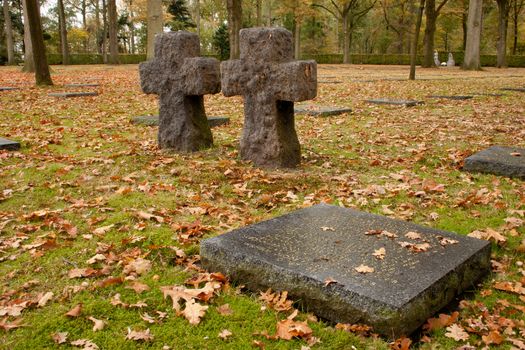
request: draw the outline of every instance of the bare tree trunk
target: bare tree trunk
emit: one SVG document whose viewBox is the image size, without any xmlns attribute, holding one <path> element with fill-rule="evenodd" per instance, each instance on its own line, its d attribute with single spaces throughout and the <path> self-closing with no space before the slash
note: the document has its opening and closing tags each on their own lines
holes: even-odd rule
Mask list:
<svg viewBox="0 0 525 350">
<path fill-rule="evenodd" d="M 97 48 L 97 53 L 101 54 L 101 48 L 99 44 L 100 30 L 101 25 L 100 22 L 100 7 L 99 0 L 95 0 L 94 4 L 95 6 L 95 30 L 96 36 L 95 41 L 95 45 Z"/>
<path fill-rule="evenodd" d="M 427 4 L 425 8 L 425 13 L 426 21 L 424 39 L 424 57 L 422 67 L 426 68 L 430 68 L 435 66 L 433 58 L 434 52 L 434 39 L 435 35 L 436 27 L 437 14 L 435 10 L 435 0 L 428 0 Z"/>
<path fill-rule="evenodd" d="M 197 34 L 200 38 L 201 30 L 201 21 L 200 4 L 200 0 L 195 0 L 195 13 Z"/>
<path fill-rule="evenodd" d="M 507 66 L 506 60 L 507 42 L 508 18 L 509 12 L 509 0 L 497 0 L 498 9 L 499 13 L 498 20 L 498 31 L 497 54 L 497 62 L 496 67 L 501 68 Z"/>
<path fill-rule="evenodd" d="M 133 0 L 129 0 L 129 4 L 130 8 L 129 8 L 130 28 L 130 48 L 131 54 L 135 54 L 136 49 L 135 48 L 135 32 L 134 19 L 133 4 Z"/>
<path fill-rule="evenodd" d="M 261 27 L 262 23 L 262 0 L 256 0 L 256 25 L 257 27 Z"/>
<path fill-rule="evenodd" d="M 462 68 L 468 70 L 481 70 L 480 59 L 480 45 L 482 25 L 482 8 L 483 0 L 470 0 L 467 27 L 467 40 L 464 60 Z"/>
<path fill-rule="evenodd" d="M 107 40 L 108 30 L 107 15 L 107 11 L 106 0 L 102 0 L 103 21 L 103 29 L 102 48 L 103 62 L 106 63 L 108 62 L 107 51 Z"/>
<path fill-rule="evenodd" d="M 301 50 L 300 46 L 301 40 L 301 22 L 299 21 L 295 21 L 294 36 L 294 55 L 295 59 L 299 60 L 300 58 Z"/>
<path fill-rule="evenodd" d="M 147 5 L 147 59 L 150 60 L 154 57 L 155 35 L 163 31 L 163 21 L 162 4 L 162 0 L 148 0 Z"/>
<path fill-rule="evenodd" d="M 230 59 L 238 59 L 240 56 L 240 47 L 239 34 L 242 24 L 242 0 L 227 0 L 228 20 L 229 28 L 230 50 Z"/>
<path fill-rule="evenodd" d="M 7 47 L 8 60 L 7 63 L 9 65 L 15 65 L 14 44 L 13 31 L 10 13 L 9 8 L 8 0 L 3 0 L 3 8 L 5 28 Z"/>
<path fill-rule="evenodd" d="M 108 25 L 109 33 L 109 50 L 110 54 L 108 64 L 118 64 L 118 49 L 117 26 L 117 17 L 116 0 L 108 0 L 108 17 L 109 21 Z"/>
<path fill-rule="evenodd" d="M 28 16 L 27 15 L 27 9 L 26 0 L 23 0 L 22 3 L 23 8 L 24 26 L 24 65 L 22 69 L 23 72 L 34 73 L 35 69 L 33 53 L 30 33 Z"/>
<path fill-rule="evenodd" d="M 49 68 L 45 51 L 45 47 L 43 39 L 42 29 L 40 15 L 38 0 L 26 0 L 26 9 L 28 20 L 33 51 L 33 54 L 35 66 L 35 79 L 37 85 L 53 85 L 50 75 Z"/>
<path fill-rule="evenodd" d="M 59 21 L 60 37 L 61 43 L 62 65 L 68 65 L 70 64 L 68 44 L 66 23 L 64 7 L 63 0 L 58 0 L 58 7 Z"/>
<path fill-rule="evenodd" d="M 348 65 L 349 61 L 349 50 L 348 29 L 348 15 L 344 15 L 342 19 L 343 42 L 343 63 Z"/>
<path fill-rule="evenodd" d="M 416 74 L 417 55 L 418 49 L 418 44 L 421 27 L 424 8 L 425 4 L 425 0 L 420 0 L 419 8 L 417 13 L 417 17 L 414 36 L 410 47 L 410 69 L 409 80 L 415 80 Z"/>
<path fill-rule="evenodd" d="M 272 26 L 272 0 L 267 0 L 267 26 L 270 27 Z"/>
</svg>

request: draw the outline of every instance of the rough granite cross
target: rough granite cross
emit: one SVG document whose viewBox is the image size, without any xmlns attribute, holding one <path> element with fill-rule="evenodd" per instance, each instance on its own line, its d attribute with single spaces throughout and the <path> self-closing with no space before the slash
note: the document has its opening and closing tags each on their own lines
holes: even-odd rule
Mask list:
<svg viewBox="0 0 525 350">
<path fill-rule="evenodd" d="M 300 163 L 301 153 L 294 123 L 294 102 L 302 101 L 314 98 L 317 93 L 317 67 L 315 61 L 293 61 L 293 51 L 292 34 L 284 28 L 251 28 L 240 30 L 240 59 L 222 62 L 221 67 L 221 83 L 224 96 L 244 95 L 245 122 L 240 144 L 241 159 L 250 160 L 257 166 L 270 167 L 294 167 Z"/>
<path fill-rule="evenodd" d="M 220 92 L 220 63 L 215 59 L 198 57 L 200 53 L 199 38 L 197 34 L 182 31 L 159 34 L 155 40 L 155 59 L 140 64 L 141 89 L 148 94 L 158 94 L 160 102 L 158 140 L 160 148 L 174 149 L 181 152 L 191 152 L 210 147 L 213 143 L 213 137 L 206 117 L 203 98 L 203 94 L 214 94 Z"/>
</svg>

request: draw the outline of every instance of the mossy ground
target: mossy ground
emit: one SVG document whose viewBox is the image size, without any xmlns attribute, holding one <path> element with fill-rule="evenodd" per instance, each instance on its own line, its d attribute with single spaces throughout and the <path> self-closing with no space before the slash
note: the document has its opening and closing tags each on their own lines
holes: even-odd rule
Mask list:
<svg viewBox="0 0 525 350">
<path fill-rule="evenodd" d="M 239 160 L 237 147 L 242 128 L 242 98 L 205 97 L 208 116 L 230 116 L 231 124 L 213 129 L 214 148 L 193 154 L 181 155 L 157 150 L 156 128 L 130 124 L 130 117 L 157 113 L 156 97 L 140 93 L 137 66 L 53 66 L 55 87 L 34 88 L 33 77 L 10 67 L 0 67 L 0 86 L 21 86 L 21 90 L 0 92 L 0 136 L 22 142 L 22 152 L 0 152 L 0 244 L 24 237 L 19 248 L 0 245 L 0 301 L 52 291 L 55 298 L 44 307 L 22 311 L 23 327 L 0 333 L 0 349 L 34 349 L 58 347 L 50 337 L 53 332 L 69 332 L 69 340 L 89 338 L 102 349 L 162 348 L 165 344 L 174 349 L 247 349 L 255 339 L 264 342 L 267 349 L 301 349 L 305 341 L 268 340 L 252 333 L 266 331 L 273 335 L 277 321 L 287 316 L 267 309 L 263 311 L 255 295 L 230 289 L 214 298 L 200 326 L 190 326 L 184 318 L 175 316 L 170 301 L 163 300 L 160 286 L 182 284 L 192 273 L 173 263 L 174 251 L 157 247 L 179 246 L 188 254 L 198 254 L 198 240 L 183 246 L 177 239 L 177 226 L 198 222 L 208 228 L 207 237 L 322 201 L 387 215 L 463 234 L 491 228 L 506 235 L 508 241 L 503 247 L 494 246 L 494 260 L 502 265 L 471 297 L 474 307 L 461 309 L 460 320 L 474 319 L 486 312 L 518 320 L 524 316 L 511 307 L 502 308 L 502 300 L 513 305 L 525 305 L 520 296 L 493 289 L 493 281 L 518 281 L 524 277 L 519 262 L 525 260 L 521 246 L 525 230 L 523 225 L 510 229 L 504 220 L 511 217 L 524 220 L 525 188 L 523 181 L 490 175 L 464 173 L 460 169 L 463 158 L 494 143 L 525 148 L 525 93 L 507 92 L 501 97 L 481 96 L 465 101 L 427 99 L 427 95 L 498 93 L 500 87 L 522 87 L 525 69 L 490 69 L 480 72 L 463 72 L 457 69 L 418 70 L 419 75 L 430 80 L 406 81 L 382 80 L 408 76 L 407 66 L 320 66 L 319 77 L 336 75 L 343 84 L 320 84 L 316 103 L 354 108 L 351 114 L 325 118 L 296 116 L 296 126 L 302 146 L 302 166 L 294 170 L 261 170 Z M 67 278 L 73 267 L 87 267 L 86 260 L 94 255 L 98 243 L 113 244 L 115 251 L 121 253 L 136 249 L 153 262 L 152 270 L 138 279 L 152 288 L 139 295 L 124 284 L 91 288 L 101 278 L 81 280 Z M 388 349 L 385 340 L 360 337 L 334 329 L 331 324 L 308 322 L 320 341 L 313 349 Z M 100 87 L 75 89 L 79 91 L 99 91 L 96 97 L 60 99 L 47 96 L 51 92 L 65 91 L 63 83 L 99 83 Z M 369 98 L 396 98 L 426 100 L 426 104 L 411 108 L 372 106 L 363 101 Z M 430 333 L 429 343 L 415 344 L 422 349 L 450 349 L 465 344 L 446 337 L 444 329 Z M 42 217 L 29 217 L 37 210 L 57 211 L 53 216 L 67 220 L 79 231 L 73 238 Z M 125 339 L 128 328 L 142 330 L 149 328 L 155 339 L 149 343 L 138 343 Z M 126 303 L 146 302 L 144 309 L 122 309 L 109 303 L 117 292 Z M 161 324 L 147 324 L 139 315 L 165 311 L 169 315 Z M 23 249 L 43 237 L 55 237 L 56 246 L 46 249 Z M 94 333 L 88 315 L 108 322 L 105 330 Z M 81 318 L 69 319 L 64 314 L 80 302 L 84 306 Z M 139 218 L 136 211 L 146 211 L 165 218 L 163 223 Z M 88 289 L 67 296 L 65 288 L 87 282 Z M 228 302 L 234 314 L 225 318 L 215 308 Z M 225 328 L 234 334 L 227 342 L 216 335 Z M 115 225 L 103 234 L 92 234 L 97 227 Z M 118 277 L 122 268 L 117 265 L 111 274 Z M 35 280 L 39 283 L 26 289 L 23 285 Z M 471 334 L 471 345 L 481 338 Z M 501 348 L 511 347 L 509 342 L 502 342 Z"/>
</svg>

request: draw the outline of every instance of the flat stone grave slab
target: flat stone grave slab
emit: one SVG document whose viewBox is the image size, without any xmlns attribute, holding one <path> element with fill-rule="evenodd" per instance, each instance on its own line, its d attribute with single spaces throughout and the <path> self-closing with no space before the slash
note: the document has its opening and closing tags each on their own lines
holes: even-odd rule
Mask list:
<svg viewBox="0 0 525 350">
<path fill-rule="evenodd" d="M 523 92 L 525 92 L 525 88 L 518 88 L 504 87 L 506 88 L 502 88 L 499 90 L 506 91 Z"/>
<path fill-rule="evenodd" d="M 341 207 L 321 204 L 273 219 L 239 229 L 202 241 L 200 252 L 203 266 L 210 271 L 220 271 L 254 291 L 267 290 L 286 291 L 307 310 L 331 321 L 351 324 L 362 323 L 371 325 L 377 333 L 390 337 L 410 334 L 429 318 L 452 301 L 457 295 L 474 286 L 476 282 L 490 272 L 490 259 L 491 247 L 489 242 L 452 233 Z"/>
<path fill-rule="evenodd" d="M 369 99 L 365 101 L 372 104 L 387 105 L 395 105 L 409 107 L 413 107 L 422 104 L 424 104 L 424 101 L 412 100 L 404 100 L 384 99 Z"/>
<path fill-rule="evenodd" d="M 79 83 L 77 84 L 73 83 L 71 84 L 64 84 L 64 87 L 96 87 L 100 86 L 100 84 L 94 83 Z"/>
<path fill-rule="evenodd" d="M 478 96 L 482 96 L 497 97 L 501 97 L 506 95 L 507 94 L 499 93 L 472 93 L 472 95 Z"/>
<path fill-rule="evenodd" d="M 334 116 L 352 112 L 352 109 L 347 107 L 328 106 L 318 105 L 305 104 L 295 105 L 294 112 L 297 114 L 303 114 L 305 115 L 321 117 Z"/>
<path fill-rule="evenodd" d="M 20 143 L 15 141 L 13 141 L 3 138 L 0 137 L 0 150 L 19 150 L 20 148 Z"/>
<path fill-rule="evenodd" d="M 473 96 L 471 95 L 430 95 L 428 96 L 429 98 L 440 99 L 461 100 L 468 100 L 473 98 Z"/>
<path fill-rule="evenodd" d="M 518 178 L 525 180 L 525 148 L 518 148 L 499 146 L 492 146 L 465 159 L 463 170 L 471 172 L 479 172 Z"/>
<path fill-rule="evenodd" d="M 64 92 L 62 93 L 50 93 L 49 96 L 56 97 L 62 97 L 67 98 L 76 97 L 95 96 L 99 95 L 98 94 L 97 92 Z"/>
<path fill-rule="evenodd" d="M 318 80 L 318 83 L 325 84 L 339 84 L 343 83 L 343 81 L 333 80 Z"/>
<path fill-rule="evenodd" d="M 0 86 L 0 91 L 8 91 L 17 90 L 20 89 L 16 87 L 12 87 Z"/>
<path fill-rule="evenodd" d="M 134 124 L 149 126 L 159 126 L 159 118 L 158 114 L 153 116 L 141 116 L 133 117 L 130 121 Z M 231 118 L 225 117 L 208 117 L 208 122 L 210 127 L 217 127 L 223 125 L 229 124 Z"/>
</svg>

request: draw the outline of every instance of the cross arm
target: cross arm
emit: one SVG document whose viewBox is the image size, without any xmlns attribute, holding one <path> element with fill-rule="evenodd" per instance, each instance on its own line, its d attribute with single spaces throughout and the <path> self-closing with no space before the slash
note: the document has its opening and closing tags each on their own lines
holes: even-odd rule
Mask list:
<svg viewBox="0 0 525 350">
<path fill-rule="evenodd" d="M 296 102 L 303 101 L 315 98 L 317 94 L 317 63 L 312 60 L 307 61 L 294 61 L 282 64 L 280 64 L 275 73 L 274 86 L 277 99 L 285 101 Z"/>
<path fill-rule="evenodd" d="M 213 58 L 194 57 L 185 59 L 181 68 L 181 72 L 183 88 L 184 93 L 188 95 L 197 95 L 214 94 L 220 92 L 221 88 L 220 81 L 220 66 L 219 61 Z"/>
<path fill-rule="evenodd" d="M 222 91 L 225 96 L 230 97 L 230 96 L 243 95 L 246 89 L 247 84 L 250 78 L 250 74 L 246 71 L 245 67 L 245 63 L 240 60 L 229 60 L 221 63 L 221 81 Z"/>
<path fill-rule="evenodd" d="M 154 58 L 153 60 L 141 63 L 139 66 L 140 79 L 141 87 L 144 93 L 149 94 L 159 94 L 165 80 L 165 72 L 162 72 L 157 61 Z"/>
</svg>

